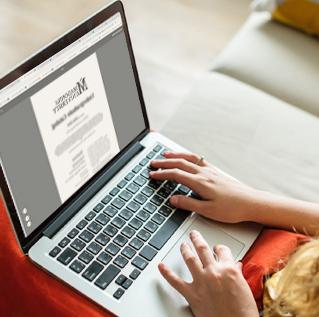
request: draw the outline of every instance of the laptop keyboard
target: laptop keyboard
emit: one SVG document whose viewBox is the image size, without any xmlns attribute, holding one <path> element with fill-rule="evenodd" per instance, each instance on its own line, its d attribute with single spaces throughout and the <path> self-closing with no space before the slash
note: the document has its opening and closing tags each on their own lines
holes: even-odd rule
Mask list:
<svg viewBox="0 0 319 317">
<path fill-rule="evenodd" d="M 119 286 L 113 295 L 115 299 L 120 299 L 126 291 L 130 287 L 178 228 L 188 216 L 189 212 L 176 210 L 169 202 L 169 197 L 174 194 L 188 195 L 191 189 L 171 181 L 159 181 L 150 179 L 149 174 L 151 168 L 148 163 L 153 159 L 164 159 L 162 154 L 169 149 L 158 144 L 100 201 L 96 205 L 48 254 L 57 261 L 104 291 L 113 281 Z M 135 267 L 128 276 L 121 274 L 122 270 L 129 262 Z"/>
</svg>

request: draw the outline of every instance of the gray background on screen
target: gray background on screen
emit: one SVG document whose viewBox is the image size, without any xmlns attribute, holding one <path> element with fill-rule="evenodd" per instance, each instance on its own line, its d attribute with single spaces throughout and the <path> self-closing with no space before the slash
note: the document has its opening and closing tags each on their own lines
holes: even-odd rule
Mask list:
<svg viewBox="0 0 319 317">
<path fill-rule="evenodd" d="M 120 148 L 124 147 L 143 130 L 145 126 L 138 94 L 124 33 L 116 31 L 56 71 L 36 85 L 5 106 L 0 116 L 0 153 L 5 172 L 9 183 L 27 236 L 33 231 L 60 206 L 61 202 L 48 159 L 33 111 L 30 99 L 32 95 L 91 54 L 96 52 L 117 136 Z M 23 208 L 27 208 L 32 224 L 30 228 L 26 226 L 25 215 L 21 215 Z"/>
</svg>

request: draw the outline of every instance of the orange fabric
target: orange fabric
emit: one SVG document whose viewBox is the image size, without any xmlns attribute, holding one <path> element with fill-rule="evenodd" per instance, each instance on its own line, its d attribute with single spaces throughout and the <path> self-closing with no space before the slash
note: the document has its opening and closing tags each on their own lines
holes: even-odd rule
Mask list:
<svg viewBox="0 0 319 317">
<path fill-rule="evenodd" d="M 0 199 L 0 315 L 7 317 L 18 317 L 22 316 L 43 317 L 43 316 L 50 317 L 77 317 L 81 316 L 100 317 L 108 317 L 113 315 L 58 280 L 52 277 L 34 264 L 24 255 L 19 248 L 6 212 L 2 199 Z M 284 231 L 278 230 L 265 229 L 261 234 L 243 260 L 243 273 L 251 288 L 257 303 L 261 303 L 263 291 L 263 277 L 274 272 L 282 267 L 283 262 L 278 262 L 279 258 L 285 260 L 290 253 L 299 245 L 309 239 L 305 236 Z"/>
<path fill-rule="evenodd" d="M 262 304 L 264 285 L 264 278 L 282 269 L 286 264 L 290 254 L 296 250 L 298 246 L 310 240 L 310 238 L 304 235 L 290 232 L 282 230 L 270 229 L 265 228 L 255 242 L 243 259 L 243 274 L 249 285 L 259 308 L 262 308 Z"/>
<path fill-rule="evenodd" d="M 6 213 L 3 201 L 0 198 L 0 316 L 7 317 L 21 317 L 19 316 L 46 317 L 77 317 L 81 316 L 98 317 L 108 317 L 113 315 L 61 282 L 52 277 L 41 269 L 37 267 L 23 254 L 18 245 L 14 235 L 13 230 Z"/>
</svg>

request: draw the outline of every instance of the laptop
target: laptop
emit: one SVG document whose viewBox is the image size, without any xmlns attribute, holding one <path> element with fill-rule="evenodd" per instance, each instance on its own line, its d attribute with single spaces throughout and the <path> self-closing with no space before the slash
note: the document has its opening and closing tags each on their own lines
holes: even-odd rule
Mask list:
<svg viewBox="0 0 319 317">
<path fill-rule="evenodd" d="M 116 1 L 93 15 L 25 61 L 0 80 L 0 155 L 1 159 L 0 182 L 2 194 L 18 241 L 22 250 L 34 263 L 106 309 L 119 316 L 192 316 L 185 300 L 161 277 L 156 265 L 162 260 L 185 279 L 191 279 L 179 252 L 179 245 L 187 239 L 191 229 L 199 230 L 211 245 L 222 243 L 230 247 L 236 259 L 241 259 L 260 232 L 260 226 L 249 224 L 226 225 L 207 220 L 193 213 L 175 209 L 168 201 L 172 194 L 194 195 L 189 188 L 171 181 L 155 181 L 149 178 L 150 159 L 162 159 L 165 151 L 188 151 L 160 133 L 151 132 L 143 98 L 122 3 Z"/>
</svg>

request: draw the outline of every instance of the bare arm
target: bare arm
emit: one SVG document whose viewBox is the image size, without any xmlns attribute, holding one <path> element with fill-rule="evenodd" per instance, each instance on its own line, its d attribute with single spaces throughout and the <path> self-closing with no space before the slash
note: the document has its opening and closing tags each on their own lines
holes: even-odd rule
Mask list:
<svg viewBox="0 0 319 317">
<path fill-rule="evenodd" d="M 236 181 L 222 174 L 213 166 L 205 161 L 201 161 L 200 166 L 195 164 L 198 160 L 198 156 L 194 154 L 176 153 L 165 153 L 167 160 L 153 161 L 151 166 L 160 169 L 150 174 L 155 179 L 170 179 L 183 184 L 189 187 L 201 196 L 203 200 L 198 200 L 188 197 L 178 195 L 171 198 L 171 203 L 179 208 L 196 212 L 214 220 L 231 223 L 246 221 L 251 221 L 260 223 L 265 225 L 283 228 L 290 230 L 294 230 L 311 235 L 319 234 L 319 204 L 311 203 L 284 197 L 262 191 L 257 190 Z"/>
</svg>

